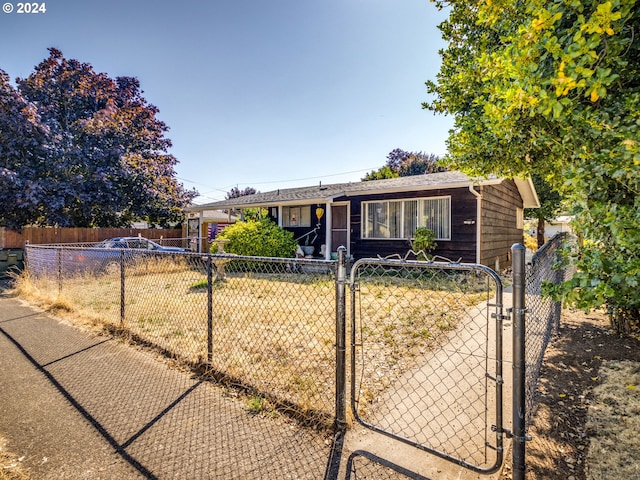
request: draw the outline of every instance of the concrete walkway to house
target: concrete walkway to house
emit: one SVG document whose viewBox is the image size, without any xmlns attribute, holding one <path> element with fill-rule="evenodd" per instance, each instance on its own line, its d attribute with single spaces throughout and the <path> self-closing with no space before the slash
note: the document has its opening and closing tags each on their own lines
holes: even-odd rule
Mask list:
<svg viewBox="0 0 640 480">
<path fill-rule="evenodd" d="M 4 293 L 0 293 L 0 433 L 8 442 L 7 449 L 20 457 L 34 479 L 101 479 L 160 478 L 203 479 L 320 479 L 324 477 L 331 446 L 330 438 L 301 427 L 283 416 L 273 418 L 248 412 L 246 403 L 229 391 L 174 368 L 148 352 L 123 344 L 116 339 L 83 331 L 32 308 Z"/>
<path fill-rule="evenodd" d="M 496 435 L 491 429 L 496 423 L 496 405 L 495 384 L 485 378 L 487 372 L 495 378 L 496 358 L 496 320 L 490 317 L 496 302 L 495 298 L 467 310 L 464 320 L 439 343 L 440 347 L 428 352 L 417 365 L 395 380 L 380 397 L 365 420 L 382 430 L 437 451 L 486 471 L 497 462 L 497 452 L 484 444 L 497 446 Z M 424 478 L 436 480 L 486 480 L 502 478 L 501 470 L 491 474 L 477 472 L 411 446 L 356 423 L 346 434 L 344 445 L 347 451 L 363 451 L 399 466 L 410 466 L 412 471 Z M 502 326 L 503 346 L 503 427 L 511 430 L 512 354 L 511 322 L 507 321 Z M 503 293 L 504 311 L 511 306 L 511 293 Z M 511 442 L 504 438 L 504 452 L 509 450 Z"/>
</svg>

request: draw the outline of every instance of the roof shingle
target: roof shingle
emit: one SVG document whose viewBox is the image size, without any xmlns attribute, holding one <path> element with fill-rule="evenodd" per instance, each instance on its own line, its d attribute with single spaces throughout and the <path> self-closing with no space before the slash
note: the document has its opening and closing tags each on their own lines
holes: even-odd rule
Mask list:
<svg viewBox="0 0 640 480">
<path fill-rule="evenodd" d="M 190 207 L 189 210 L 237 208 L 281 204 L 290 204 L 302 201 L 313 203 L 324 203 L 339 197 L 346 196 L 381 193 L 392 191 L 426 190 L 437 188 L 461 187 L 477 183 L 496 182 L 496 177 L 474 181 L 464 173 L 454 171 L 436 173 L 379 180 L 323 185 L 282 189 L 233 198 L 221 201 Z"/>
</svg>

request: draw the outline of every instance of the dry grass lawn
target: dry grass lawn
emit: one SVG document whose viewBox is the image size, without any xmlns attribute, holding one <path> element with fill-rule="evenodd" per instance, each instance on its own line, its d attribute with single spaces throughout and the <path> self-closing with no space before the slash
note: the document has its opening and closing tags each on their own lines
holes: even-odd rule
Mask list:
<svg viewBox="0 0 640 480">
<path fill-rule="evenodd" d="M 330 274 L 306 273 L 283 273 L 227 272 L 225 279 L 214 282 L 211 296 L 212 344 L 208 352 L 208 299 L 206 276 L 203 270 L 184 264 L 154 261 L 127 271 L 124 296 L 124 322 L 120 319 L 120 272 L 64 278 L 61 286 L 55 278 L 22 276 L 17 287 L 21 296 L 59 313 L 76 324 L 91 328 L 104 328 L 123 331 L 135 341 L 159 347 L 165 354 L 193 365 L 204 365 L 217 377 L 248 388 L 250 393 L 265 396 L 268 400 L 304 415 L 309 414 L 331 422 L 335 399 L 335 282 Z M 431 347 L 437 339 L 456 327 L 459 317 L 467 307 L 487 298 L 476 291 L 468 293 L 428 289 L 413 282 L 380 282 L 367 283 L 358 293 L 358 310 L 367 317 L 368 356 L 364 376 L 376 373 L 375 393 L 415 363 L 415 358 Z M 390 378 L 379 378 L 382 371 Z"/>
</svg>

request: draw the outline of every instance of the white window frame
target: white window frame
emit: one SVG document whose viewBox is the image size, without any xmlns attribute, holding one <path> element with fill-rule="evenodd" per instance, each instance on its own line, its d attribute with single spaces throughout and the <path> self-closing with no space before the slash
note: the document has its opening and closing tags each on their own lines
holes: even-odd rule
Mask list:
<svg viewBox="0 0 640 480">
<path fill-rule="evenodd" d="M 524 209 L 522 208 L 517 208 L 516 213 L 516 228 L 524 230 Z"/>
<path fill-rule="evenodd" d="M 444 232 L 444 235 L 436 236 L 435 240 L 442 241 L 451 241 L 451 229 L 452 225 L 451 218 L 451 196 L 438 196 L 436 197 L 423 197 L 400 200 L 389 200 L 367 201 L 362 202 L 362 210 L 363 228 L 361 232 L 361 238 L 369 240 L 408 240 L 408 232 L 405 231 L 405 207 L 410 202 L 417 202 L 417 206 L 415 209 L 416 217 L 413 223 L 418 227 L 426 226 L 420 213 L 423 206 L 420 202 L 439 200 L 447 200 L 447 207 Z M 391 203 L 400 203 L 400 225 L 395 229 L 398 233 L 398 236 L 391 237 L 377 236 L 368 236 L 368 232 L 373 229 L 369 217 L 369 209 L 378 204 L 390 204 Z"/>
</svg>

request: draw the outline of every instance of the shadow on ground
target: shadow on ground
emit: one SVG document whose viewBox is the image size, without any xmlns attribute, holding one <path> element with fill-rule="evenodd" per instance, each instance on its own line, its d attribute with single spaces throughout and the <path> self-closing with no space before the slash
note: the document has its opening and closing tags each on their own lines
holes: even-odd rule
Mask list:
<svg viewBox="0 0 640 480">
<path fill-rule="evenodd" d="M 73 478 L 74 474 L 89 478 L 113 478 L 113 471 L 87 475 L 83 472 L 71 472 L 63 457 L 65 453 L 71 458 L 91 457 L 93 438 L 63 445 L 56 437 L 73 437 L 74 431 L 63 433 L 62 427 L 76 423 L 78 414 L 93 427 L 117 459 L 107 459 L 112 463 L 125 463 L 131 478 L 285 478 L 318 479 L 324 477 L 332 439 L 325 433 L 303 427 L 283 415 L 251 414 L 243 398 L 231 389 L 215 385 L 190 373 L 172 368 L 147 352 L 123 344 L 116 339 L 84 332 L 22 305 L 16 300 L 4 295 L 0 299 L 0 343 L 1 384 L 6 387 L 0 397 L 5 422 L 0 421 L 0 429 L 27 458 L 26 462 L 36 478 Z M 44 395 L 55 397 L 49 407 Z M 34 391 L 36 381 L 40 383 L 38 394 Z M 40 444 L 50 437 L 52 445 Z M 45 454 L 36 449 L 53 452 Z M 55 451 L 66 448 L 68 452 Z"/>
<path fill-rule="evenodd" d="M 566 310 L 563 314 L 560 331 L 547 350 L 538 389 L 539 404 L 530 431 L 533 440 L 527 444 L 527 459 L 528 479 L 565 480 L 572 477 L 577 480 L 585 478 L 585 459 L 589 445 L 589 436 L 594 432 L 587 432 L 585 427 L 589 405 L 593 399 L 591 391 L 601 379 L 599 372 L 602 362 L 625 360 L 640 362 L 640 341 L 636 338 L 614 334 L 605 315 L 595 313 L 589 314 Z"/>
<path fill-rule="evenodd" d="M 367 451 L 343 451 L 343 436 L 307 428 L 282 415 L 250 413 L 242 396 L 236 391 L 212 383 L 189 372 L 170 367 L 165 359 L 114 338 L 80 330 L 23 304 L 8 294 L 9 280 L 3 278 L 0 282 L 0 383 L 5 387 L 0 395 L 1 412 L 6 421 L 0 421 L 0 430 L 23 455 L 33 478 L 85 478 L 89 479 L 126 478 L 196 478 L 237 479 L 265 478 L 373 480 L 429 479 Z"/>
</svg>

